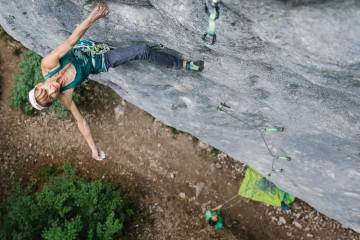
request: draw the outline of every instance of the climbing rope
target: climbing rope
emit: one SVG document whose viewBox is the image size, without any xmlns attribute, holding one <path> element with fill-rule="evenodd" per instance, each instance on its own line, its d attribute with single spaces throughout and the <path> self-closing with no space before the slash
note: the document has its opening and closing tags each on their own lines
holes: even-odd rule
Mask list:
<svg viewBox="0 0 360 240">
<path fill-rule="evenodd" d="M 234 196 L 228 200 L 222 205 L 221 209 L 225 210 L 228 209 L 229 209 L 236 205 L 241 199 L 240 197 L 242 197 L 238 194 Z M 228 205 L 231 201 L 235 200 L 236 198 L 236 201 L 229 205 Z M 227 205 L 229 206 L 226 206 Z"/>
<path fill-rule="evenodd" d="M 224 202 L 216 207 L 217 209 L 221 210 L 225 210 L 231 208 L 238 203 L 241 199 L 242 198 L 238 199 L 240 197 L 242 197 L 238 194 L 235 195 L 228 199 Z M 227 205 L 232 202 L 233 202 L 233 203 L 228 206 Z M 232 201 L 236 200 L 235 202 Z"/>
<path fill-rule="evenodd" d="M 219 18 L 220 14 L 220 10 L 219 6 L 220 0 L 210 0 L 205 2 L 205 11 L 209 16 L 209 23 L 207 33 L 206 31 L 203 36 L 202 38 L 205 42 L 208 36 L 211 38 L 211 43 L 212 45 L 215 44 L 216 40 L 216 22 Z M 212 3 L 208 4 L 206 3 L 210 1 Z M 210 6 L 210 10 L 209 8 Z"/>
<path fill-rule="evenodd" d="M 237 194 L 233 196 L 227 200 L 223 203 L 218 206 L 217 208 L 220 209 L 227 209 L 223 207 L 225 206 L 229 203 L 241 195 Z"/>
<path fill-rule="evenodd" d="M 285 170 L 282 168 L 276 169 L 275 164 L 276 160 L 282 160 L 291 161 L 291 157 L 290 157 L 286 155 L 275 155 L 271 150 L 265 136 L 266 133 L 280 133 L 285 131 L 285 127 L 274 126 L 270 127 L 256 128 L 256 131 L 258 131 L 261 137 L 268 152 L 272 157 L 272 159 L 271 172 L 278 172 L 281 173 Z M 228 106 L 225 102 L 221 102 L 218 106 L 217 109 L 222 112 L 223 112 L 238 121 L 242 123 L 246 126 L 250 128 L 252 128 L 247 122 L 235 115 L 230 106 Z M 272 176 L 270 172 L 267 176 Z"/>
</svg>

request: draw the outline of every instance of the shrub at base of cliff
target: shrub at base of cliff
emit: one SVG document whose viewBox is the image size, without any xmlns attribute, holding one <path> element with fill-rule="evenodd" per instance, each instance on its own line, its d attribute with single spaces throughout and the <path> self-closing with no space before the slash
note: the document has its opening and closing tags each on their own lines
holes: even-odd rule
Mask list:
<svg viewBox="0 0 360 240">
<path fill-rule="evenodd" d="M 7 213 L 1 221 L 3 223 L 0 229 L 0 239 L 46 239 L 50 240 L 91 239 L 95 239 L 108 240 L 113 239 L 121 233 L 124 227 L 124 222 L 128 220 L 133 214 L 132 210 L 120 194 L 111 184 L 94 181 L 88 182 L 76 176 L 74 168 L 69 164 L 64 164 L 64 172 L 55 174 L 56 171 L 49 171 L 50 175 L 40 187 L 39 183 L 35 183 L 23 190 L 18 183 L 16 184 L 7 200 L 5 210 Z"/>
<path fill-rule="evenodd" d="M 18 69 L 17 74 L 15 78 L 15 85 L 11 95 L 10 103 L 12 108 L 16 109 L 20 109 L 24 110 L 24 112 L 29 114 L 33 112 L 33 108 L 28 101 L 28 92 L 38 83 L 44 81 L 41 72 L 40 65 L 42 57 L 33 52 L 28 50 L 21 54 L 21 59 L 18 65 Z M 58 118 L 63 119 L 67 119 L 69 116 L 68 111 L 64 108 L 60 102 L 56 100 L 49 108 L 48 111 L 55 113 Z M 78 94 L 74 93 L 73 99 L 77 104 L 81 98 Z"/>
</svg>

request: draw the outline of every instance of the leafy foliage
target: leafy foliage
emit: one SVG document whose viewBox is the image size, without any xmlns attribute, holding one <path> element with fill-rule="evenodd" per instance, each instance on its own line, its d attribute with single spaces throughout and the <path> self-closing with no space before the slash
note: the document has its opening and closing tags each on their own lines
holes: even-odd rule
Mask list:
<svg viewBox="0 0 360 240">
<path fill-rule="evenodd" d="M 50 240 L 85 239 L 97 239 L 108 240 L 112 239 L 123 230 L 125 221 L 133 214 L 133 211 L 123 199 L 120 194 L 111 184 L 94 181 L 88 182 L 76 176 L 75 169 L 69 164 L 65 164 L 62 173 L 53 169 L 53 167 L 48 168 L 44 171 L 47 179 L 41 188 L 38 183 L 23 189 L 16 183 L 7 201 L 6 208 L 7 214 L 0 229 L 0 239 L 46 239 Z M 36 192 L 35 189 L 41 189 Z"/>
<path fill-rule="evenodd" d="M 32 107 L 28 102 L 28 92 L 32 89 L 34 85 L 42 81 L 43 81 L 40 70 L 40 65 L 41 57 L 35 53 L 31 51 L 25 51 L 21 56 L 21 60 L 18 66 L 18 72 L 15 79 L 16 81 L 15 86 L 12 92 L 11 99 L 11 106 L 16 109 L 22 108 L 26 113 L 30 113 L 32 111 Z"/>
<path fill-rule="evenodd" d="M 41 56 L 29 50 L 21 54 L 21 59 L 18 65 L 18 72 L 15 78 L 15 86 L 12 92 L 10 103 L 12 108 L 17 109 L 22 109 L 27 114 L 33 113 L 33 109 L 28 101 L 28 92 L 38 83 L 44 81 L 40 70 Z M 66 119 L 69 117 L 69 113 L 65 108 L 60 102 L 56 100 L 49 108 L 48 111 L 55 113 L 58 118 L 62 119 Z M 80 98 L 79 94 L 75 93 L 74 92 L 73 99 L 77 104 L 79 102 Z"/>
</svg>

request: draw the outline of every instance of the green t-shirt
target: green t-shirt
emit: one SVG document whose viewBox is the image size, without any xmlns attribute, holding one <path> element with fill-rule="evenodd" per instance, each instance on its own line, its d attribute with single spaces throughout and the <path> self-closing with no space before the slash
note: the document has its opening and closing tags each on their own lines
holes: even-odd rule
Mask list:
<svg viewBox="0 0 360 240">
<path fill-rule="evenodd" d="M 219 216 L 218 217 L 218 219 L 215 225 L 214 226 L 215 229 L 218 230 L 224 228 L 223 222 L 223 218 L 222 218 L 220 210 L 216 211 L 208 210 L 207 212 L 206 210 L 205 216 L 205 220 L 208 222 L 210 218 L 211 218 L 215 215 Z"/>
</svg>

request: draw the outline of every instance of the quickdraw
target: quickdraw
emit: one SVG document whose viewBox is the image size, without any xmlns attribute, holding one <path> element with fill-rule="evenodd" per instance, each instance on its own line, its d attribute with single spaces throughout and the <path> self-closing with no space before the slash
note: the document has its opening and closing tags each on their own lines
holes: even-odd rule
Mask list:
<svg viewBox="0 0 360 240">
<path fill-rule="evenodd" d="M 265 135 L 267 133 L 280 133 L 285 131 L 285 127 L 274 126 L 272 127 L 258 128 L 256 129 L 260 134 L 265 146 L 266 146 L 267 150 L 272 157 L 272 159 L 271 172 L 267 175 L 270 176 L 272 172 L 277 172 L 281 173 L 285 170 L 283 168 L 279 168 L 279 169 L 275 167 L 276 160 L 289 161 L 291 161 L 291 157 L 284 155 L 275 155 L 271 150 L 266 140 Z M 225 113 L 231 117 L 239 121 L 248 127 L 251 128 L 251 127 L 248 123 L 241 119 L 232 112 L 231 107 L 224 102 L 222 102 L 218 105 L 217 109 L 220 111 Z"/>
<path fill-rule="evenodd" d="M 209 23 L 207 32 L 205 32 L 202 38 L 205 42 L 208 36 L 211 38 L 211 43 L 212 45 L 215 44 L 216 40 L 216 22 L 219 18 L 220 14 L 220 10 L 219 6 L 220 0 L 207 0 L 205 4 L 205 11 L 209 16 Z"/>
</svg>

